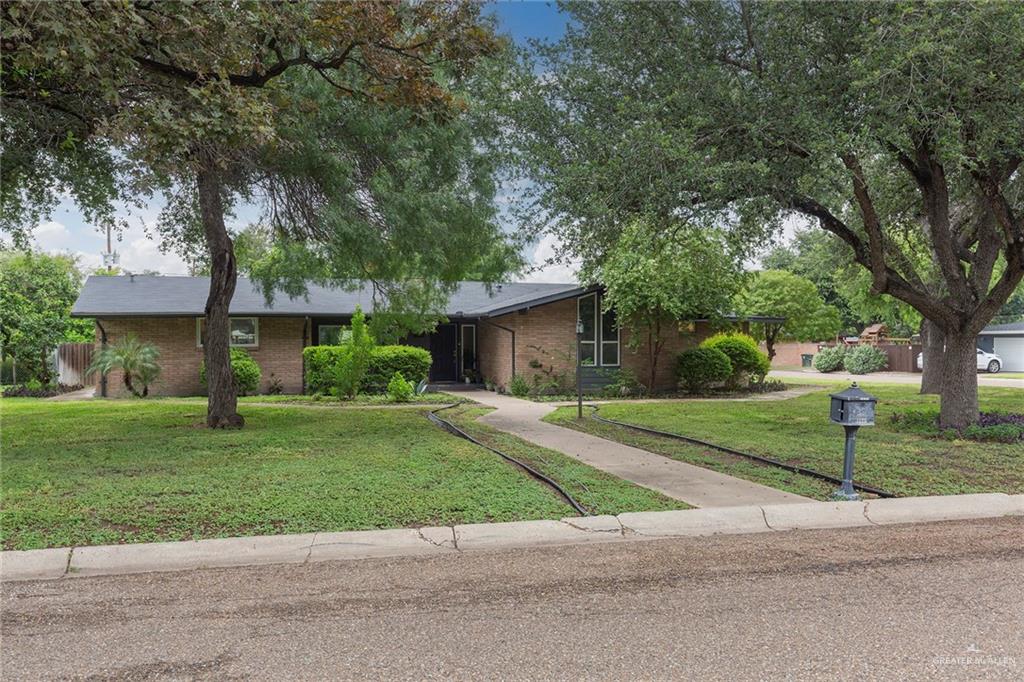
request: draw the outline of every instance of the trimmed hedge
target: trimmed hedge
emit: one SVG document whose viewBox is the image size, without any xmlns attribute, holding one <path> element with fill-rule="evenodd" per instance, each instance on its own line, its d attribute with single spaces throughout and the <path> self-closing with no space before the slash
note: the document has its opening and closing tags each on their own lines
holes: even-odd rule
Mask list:
<svg viewBox="0 0 1024 682">
<path fill-rule="evenodd" d="M 732 365 L 732 374 L 730 378 L 730 383 L 737 386 L 741 384 L 744 374 L 759 381 L 770 371 L 770 362 L 766 354 L 760 351 L 758 344 L 751 336 L 736 332 L 716 334 L 704 340 L 699 347 L 716 349 L 724 353 L 729 359 Z"/>
<path fill-rule="evenodd" d="M 430 353 L 422 348 L 403 345 L 375 346 L 371 352 L 369 366 L 363 380 L 362 390 L 372 393 L 384 393 L 395 373 L 399 372 L 405 380 L 415 385 L 420 381 L 427 378 L 432 361 Z M 304 349 L 303 354 L 305 362 L 307 391 L 314 393 L 328 393 L 335 383 L 335 371 L 348 349 L 344 346 L 311 346 Z"/>
<path fill-rule="evenodd" d="M 716 348 L 709 348 L 699 347 L 687 350 L 679 354 L 677 362 L 677 375 L 680 382 L 686 389 L 692 392 L 698 392 L 706 388 L 713 383 L 725 381 L 733 374 L 733 367 L 729 357 L 722 351 Z"/>
<path fill-rule="evenodd" d="M 376 346 L 372 351 L 369 367 L 364 378 L 364 391 L 375 393 L 384 393 L 390 381 L 396 372 L 401 373 L 404 378 L 415 386 L 422 380 L 427 379 L 432 362 L 431 354 L 425 349 L 419 347 L 403 345 Z"/>
<path fill-rule="evenodd" d="M 259 366 L 249 353 L 245 350 L 240 348 L 230 348 L 230 361 L 237 395 L 242 396 L 257 393 L 261 377 L 261 371 Z M 202 387 L 206 387 L 205 359 L 200 365 L 200 380 Z"/>
</svg>

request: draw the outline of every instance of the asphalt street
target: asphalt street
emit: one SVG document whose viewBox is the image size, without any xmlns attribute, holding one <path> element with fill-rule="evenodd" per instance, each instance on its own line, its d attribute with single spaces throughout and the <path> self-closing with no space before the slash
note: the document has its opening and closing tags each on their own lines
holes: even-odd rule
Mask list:
<svg viewBox="0 0 1024 682">
<path fill-rule="evenodd" d="M 4 680 L 65 678 L 106 679 L 667 679 L 1023 679 L 1024 668 L 1024 518 L 696 538 L 394 559 L 230 569 L 4 584 L 2 604 L 2 676 Z"/>
</svg>

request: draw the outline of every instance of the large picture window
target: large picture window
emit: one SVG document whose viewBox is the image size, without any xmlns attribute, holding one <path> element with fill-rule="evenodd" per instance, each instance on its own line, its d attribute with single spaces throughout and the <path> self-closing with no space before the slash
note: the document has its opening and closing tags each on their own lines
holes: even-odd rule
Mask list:
<svg viewBox="0 0 1024 682">
<path fill-rule="evenodd" d="M 601 313 L 601 364 L 604 366 L 617 366 L 620 364 L 619 350 L 620 345 L 619 340 L 619 330 L 616 315 L 614 310 L 609 310 Z"/>
<path fill-rule="evenodd" d="M 318 325 L 318 345 L 341 345 L 351 338 L 351 330 L 341 325 Z"/>
<path fill-rule="evenodd" d="M 597 297 L 595 293 L 578 298 L 578 318 L 582 323 L 582 334 L 580 346 L 581 365 L 597 365 Z"/>
<path fill-rule="evenodd" d="M 259 319 L 255 317 L 232 317 L 229 321 L 229 342 L 231 347 L 257 347 L 259 343 Z M 205 318 L 196 318 L 197 347 L 203 347 L 205 338 Z"/>
<path fill-rule="evenodd" d="M 582 365 L 620 366 L 620 348 L 619 331 L 614 310 L 601 312 L 597 293 L 578 298 L 578 316 L 583 325 L 583 331 L 580 352 Z"/>
</svg>

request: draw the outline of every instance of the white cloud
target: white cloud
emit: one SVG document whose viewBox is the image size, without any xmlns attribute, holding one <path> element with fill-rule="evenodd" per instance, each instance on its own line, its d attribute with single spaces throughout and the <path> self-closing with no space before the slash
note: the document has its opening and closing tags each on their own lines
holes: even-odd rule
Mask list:
<svg viewBox="0 0 1024 682">
<path fill-rule="evenodd" d="M 70 242 L 71 236 L 69 231 L 64 224 L 56 221 L 49 221 L 39 225 L 34 232 L 34 237 L 38 248 L 48 251 L 62 251 L 67 249 Z"/>
<path fill-rule="evenodd" d="M 167 275 L 187 273 L 187 266 L 177 254 L 160 252 L 158 241 L 146 235 L 146 225 L 140 224 L 129 228 L 113 240 L 113 248 L 119 255 L 119 268 L 131 272 L 154 271 Z M 50 253 L 66 253 L 77 257 L 82 271 L 89 273 L 103 266 L 102 255 L 106 250 L 106 236 L 98 231 L 83 229 L 74 234 L 60 222 L 50 221 L 38 226 L 34 233 L 34 240 L 37 248 Z"/>
<path fill-rule="evenodd" d="M 576 282 L 579 264 L 577 260 L 562 261 L 558 258 L 560 251 L 561 244 L 557 237 L 550 235 L 544 235 L 540 240 L 534 250 L 532 258 L 532 268 L 522 280 L 527 282 L 550 283 L 567 283 Z"/>
</svg>

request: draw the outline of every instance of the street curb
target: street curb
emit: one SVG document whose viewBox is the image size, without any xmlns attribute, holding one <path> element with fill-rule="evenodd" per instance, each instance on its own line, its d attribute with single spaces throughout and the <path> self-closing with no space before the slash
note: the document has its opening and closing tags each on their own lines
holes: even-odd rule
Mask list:
<svg viewBox="0 0 1024 682">
<path fill-rule="evenodd" d="M 665 538 L 820 529 L 1017 516 L 1024 516 L 1024 495 L 989 494 L 887 499 L 854 502 L 823 502 L 711 508 L 657 512 L 631 512 L 614 516 L 572 517 L 563 519 L 399 529 L 209 539 L 195 541 L 148 543 L 0 552 L 0 579 L 4 582 L 276 564 L 301 564 L 311 562 L 411 556 L 435 556 L 465 552 L 562 545 L 617 542 Z"/>
</svg>

